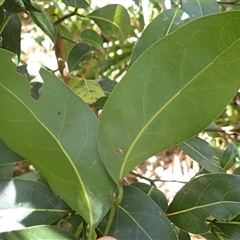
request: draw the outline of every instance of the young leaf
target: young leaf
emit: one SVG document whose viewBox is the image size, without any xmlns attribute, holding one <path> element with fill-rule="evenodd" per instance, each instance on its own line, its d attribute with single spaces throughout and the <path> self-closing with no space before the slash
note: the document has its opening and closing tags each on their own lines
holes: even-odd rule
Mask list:
<svg viewBox="0 0 240 240">
<path fill-rule="evenodd" d="M 119 239 L 131 240 L 132 239 L 158 239 L 171 240 L 178 239 L 174 228 L 164 213 L 158 205 L 149 197 L 143 192 L 139 189 L 135 187 L 130 185 L 131 186 L 123 186 L 124 193 L 123 198 L 121 203 L 118 207 L 115 213 L 113 221 L 110 228 L 109 235 Z M 100 224 L 100 229 L 104 230 L 108 218 L 106 216 Z"/>
<path fill-rule="evenodd" d="M 112 4 L 98 9 L 94 11 L 90 14 L 87 16 L 91 19 L 97 24 L 103 33 L 109 36 L 113 36 L 114 37 L 121 42 L 122 42 L 127 38 L 130 33 L 131 29 L 130 19 L 129 15 L 127 11 L 123 6 L 116 4 Z"/>
<path fill-rule="evenodd" d="M 104 53 L 104 50 L 102 46 L 103 45 L 103 41 L 102 39 L 94 30 L 90 29 L 86 29 L 82 31 L 80 35 L 83 41 L 89 44 L 90 45 L 94 46 L 94 47 L 103 53 Z"/>
<path fill-rule="evenodd" d="M 29 227 L 24 229 L 8 232 L 6 232 L 0 233 L 0 237 L 1 239 L 10 240 L 31 240 L 48 239 L 67 240 L 77 240 L 74 236 L 65 230 L 54 226 L 36 226 L 32 227 Z"/>
<path fill-rule="evenodd" d="M 96 81 L 92 80 L 86 80 L 78 78 L 74 77 L 76 78 L 72 78 L 69 84 L 69 86 L 77 95 L 83 99 L 85 103 L 91 104 L 97 101 L 99 98 L 104 96 L 105 95 L 102 89 L 98 83 Z"/>
<path fill-rule="evenodd" d="M 214 160 L 214 151 L 209 146 L 207 142 L 195 136 L 196 137 L 194 137 L 179 144 L 179 146 L 185 153 L 186 154 L 194 160 L 199 163 L 199 165 L 206 169 L 207 171 L 212 172 L 224 172 L 225 170 L 219 166 L 219 163 Z"/>
<path fill-rule="evenodd" d="M 177 29 L 189 21 L 189 19 L 182 20 L 183 13 L 184 13 L 181 9 L 177 8 L 172 8 L 161 13 L 155 18 L 153 20 L 147 27 L 144 31 L 141 37 L 133 50 L 130 63 L 129 68 L 135 60 L 149 47 L 159 40 Z"/>
<path fill-rule="evenodd" d="M 137 59 L 116 87 L 106 103 L 100 122 L 98 133 L 98 141 L 101 158 L 110 174 L 117 184 L 124 175 L 146 159 L 195 135 L 204 129 L 220 114 L 222 110 L 237 92 L 240 86 L 238 51 L 240 51 L 240 13 L 232 11 L 209 16 L 197 19 L 189 23 L 157 42 L 149 48 Z"/>
<path fill-rule="evenodd" d="M 76 0 L 78 1 L 74 0 L 63 0 L 63 1 L 67 6 L 71 6 L 77 8 L 85 8 L 89 7 L 89 3 L 87 1 L 83 0 Z"/>
<path fill-rule="evenodd" d="M 79 70 L 80 68 L 79 64 L 83 61 L 88 60 L 91 58 L 92 58 L 92 50 L 90 46 L 84 43 L 78 43 L 72 48 L 68 56 L 67 61 L 67 62 L 69 69 L 70 72 L 75 70 Z"/>
<path fill-rule="evenodd" d="M 86 104 L 67 86 L 56 77 L 45 70 L 41 70 L 40 72 L 44 82 L 41 92 L 41 97 L 37 102 L 30 97 L 30 91 L 28 80 L 16 72 L 14 66 L 10 61 L 12 54 L 4 50 L 0 49 L 1 56 L 0 61 L 0 72 L 1 76 L 7 76 L 0 79 L 0 137 L 15 151 L 25 158 L 38 169 L 48 182 L 52 189 L 72 208 L 83 217 L 90 224 L 90 228 L 96 226 L 108 210 L 111 205 L 112 200 L 109 193 L 115 191 L 115 186 L 102 163 L 100 159 L 97 147 L 96 134 L 98 126 L 98 121 L 94 114 Z M 92 176 L 97 173 L 97 177 Z"/>
<path fill-rule="evenodd" d="M 218 173 L 216 174 L 209 174 L 196 178 L 189 182 L 177 193 L 167 211 L 167 216 L 176 226 L 185 231 L 198 234 L 202 234 L 208 232 L 210 228 L 207 223 L 211 223 L 214 219 L 228 222 L 235 218 L 239 214 L 240 202 L 240 176 Z M 205 220 L 209 217 L 209 221 Z"/>
<path fill-rule="evenodd" d="M 38 27 L 47 35 L 48 35 L 50 39 L 51 39 L 53 43 L 55 43 L 57 38 L 57 31 L 55 26 L 52 20 L 48 14 L 37 5 L 35 4 L 33 5 L 38 11 L 39 12 L 35 11 L 30 11 L 30 15 L 33 20 Z"/>
<path fill-rule="evenodd" d="M 17 223 L 21 224 L 26 227 L 31 226 L 43 224 L 49 224 L 68 214 L 71 210 L 60 198 L 53 193 L 51 189 L 44 185 L 38 182 L 33 181 L 16 179 L 12 180 L 6 179 L 0 179 L 0 218 L 4 219 L 7 223 L 8 219 Z M 6 231 L 13 230 L 10 225 L 7 229 L 3 229 L 1 225 L 1 231 Z"/>
<path fill-rule="evenodd" d="M 192 19 L 198 18 L 204 16 L 211 14 L 218 13 L 220 12 L 220 10 L 219 6 L 215 0 L 183 0 L 182 3 L 182 10 L 187 13 L 190 17 Z"/>
<path fill-rule="evenodd" d="M 22 158 L 24 157 L 22 157 L 16 153 L 6 145 L 2 139 L 0 139 L 0 166 L 2 165 L 14 163 L 19 162 L 25 159 Z"/>
</svg>

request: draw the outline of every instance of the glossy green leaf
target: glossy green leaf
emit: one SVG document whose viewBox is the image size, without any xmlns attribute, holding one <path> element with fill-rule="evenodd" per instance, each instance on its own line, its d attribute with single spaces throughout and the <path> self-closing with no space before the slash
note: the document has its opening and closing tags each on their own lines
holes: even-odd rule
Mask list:
<svg viewBox="0 0 240 240">
<path fill-rule="evenodd" d="M 71 210 L 60 198 L 53 193 L 51 189 L 44 185 L 38 182 L 26 180 L 14 179 L 0 179 L 0 218 L 5 219 L 6 221 L 10 220 L 21 224 L 26 227 L 36 225 L 45 224 L 49 224 L 68 214 Z M 6 231 L 13 230 L 11 226 L 7 226 L 7 230 L 1 227 L 1 232 Z"/>
<path fill-rule="evenodd" d="M 13 13 L 9 14 L 8 12 L 7 14 L 6 21 L 8 21 L 2 33 L 2 48 L 12 52 L 16 54 L 18 56 L 18 60 L 20 60 L 20 52 L 21 52 L 20 48 L 20 44 L 21 38 L 20 40 L 21 32 L 21 22 L 17 14 Z"/>
<path fill-rule="evenodd" d="M 189 182 L 177 193 L 167 211 L 168 218 L 178 227 L 188 232 L 199 234 L 205 233 L 209 231 L 209 227 L 206 220 L 208 218 L 211 220 L 215 219 L 227 222 L 239 215 L 240 201 L 240 177 L 236 175 L 231 175 L 220 173 L 208 174 L 199 177 Z"/>
<path fill-rule="evenodd" d="M 1 6 L 0 7 L 0 30 L 5 21 L 6 17 L 5 12 Z"/>
<path fill-rule="evenodd" d="M 10 61 L 12 54 L 0 49 L 0 75 L 7 76 L 0 79 L 0 137 L 15 151 L 25 158 L 38 169 L 45 178 L 53 190 L 72 208 L 82 216 L 94 229 L 108 210 L 111 204 L 111 198 L 109 192 L 115 191 L 115 186 L 102 163 L 100 159 L 97 147 L 96 134 L 98 125 L 98 121 L 94 114 L 90 109 L 72 90 L 56 77 L 45 70 L 40 71 L 42 77 L 44 81 L 40 98 L 37 102 L 31 98 L 28 80 L 16 72 L 14 66 Z M 97 173 L 97 178 L 92 176 Z"/>
<path fill-rule="evenodd" d="M 171 240 L 178 239 L 174 228 L 164 213 L 158 205 L 149 197 L 143 192 L 139 189 L 135 187 L 130 185 L 130 186 L 123 186 L 124 193 L 123 198 L 121 203 L 118 207 L 115 213 L 114 218 L 110 230 L 108 234 L 118 239 L 130 240 L 135 239 L 154 239 Z M 100 229 L 104 231 L 107 220 L 107 217 L 105 217 L 100 225 Z"/>
<path fill-rule="evenodd" d="M 65 62 L 67 58 L 69 53 L 74 46 L 74 43 L 73 43 L 69 41 L 70 40 L 72 40 L 72 36 L 69 30 L 63 25 L 58 25 L 57 28 L 60 35 L 64 37 L 62 40 L 63 42 L 63 49 Z M 65 37 L 66 39 L 64 39 Z M 68 41 L 67 39 L 68 39 L 69 39 Z"/>
<path fill-rule="evenodd" d="M 6 145 L 2 139 L 0 139 L 0 166 L 2 165 L 14 163 L 19 162 L 25 159 L 22 158 L 24 157 L 22 157 L 16 153 Z"/>
<path fill-rule="evenodd" d="M 25 5 L 23 0 L 5 0 L 3 4 L 2 5 L 3 8 L 8 12 L 13 13 L 17 13 L 26 11 Z"/>
<path fill-rule="evenodd" d="M 103 46 L 103 41 L 102 39 L 94 30 L 90 29 L 86 29 L 81 32 L 80 36 L 84 42 L 89 44 L 90 45 L 94 47 L 103 53 L 104 53 L 104 50 L 102 46 Z"/>
<path fill-rule="evenodd" d="M 197 19 L 189 23 L 157 42 L 145 51 L 135 62 L 116 87 L 106 103 L 100 122 L 98 134 L 99 149 L 102 161 L 117 184 L 126 174 L 131 170 L 146 159 L 195 135 L 204 129 L 220 114 L 222 110 L 233 97 L 240 87 L 238 51 L 240 51 L 240 13 L 232 11 Z"/>
<path fill-rule="evenodd" d="M 99 98 L 94 104 L 95 114 L 98 115 L 99 114 L 99 110 L 103 109 L 106 102 L 108 98 L 109 97 L 104 97 L 106 96 Z"/>
<path fill-rule="evenodd" d="M 88 59 L 92 58 L 92 50 L 90 46 L 84 43 L 77 43 L 71 50 L 68 56 L 67 61 L 68 67 L 70 72 L 75 70 L 79 70 L 80 68 L 80 62 L 87 60 L 90 60 Z"/>
<path fill-rule="evenodd" d="M 113 36 L 117 41 L 118 39 L 121 43 L 122 42 L 127 38 L 130 33 L 131 29 L 130 18 L 128 13 L 126 9 L 121 5 L 115 4 L 111 4 L 113 5 L 107 5 L 94 11 L 90 14 L 87 16 L 91 19 L 98 25 L 102 32 L 108 36 Z"/>
<path fill-rule="evenodd" d="M 132 53 L 131 60 L 129 65 L 130 67 L 135 60 L 148 48 L 152 45 L 159 40 L 177 29 L 182 26 L 190 20 L 188 19 L 182 20 L 183 13 L 184 13 L 181 9 L 177 8 L 172 8 L 161 13 L 155 18 L 153 20 L 147 27 L 144 31 L 141 37 L 137 43 Z"/>
<path fill-rule="evenodd" d="M 53 43 L 55 43 L 57 39 L 57 34 L 58 34 L 55 26 L 51 18 L 45 11 L 41 9 L 38 5 L 34 4 L 33 6 L 38 10 L 39 10 L 39 12 L 33 11 L 30 12 L 30 15 L 33 20 L 38 27 L 51 39 Z"/>
<path fill-rule="evenodd" d="M 140 182 L 139 182 L 131 184 L 131 185 L 140 189 L 141 190 L 151 198 L 164 212 L 167 210 L 168 204 L 166 197 L 161 191 L 154 187 Z"/>
<path fill-rule="evenodd" d="M 219 160 L 220 166 L 226 170 L 227 170 L 233 166 L 235 164 L 236 160 L 240 160 L 240 152 L 239 145 L 236 143 L 230 143 L 224 151 L 220 159 Z"/>
<path fill-rule="evenodd" d="M 219 166 L 219 162 L 214 159 L 214 151 L 209 146 L 207 142 L 195 136 L 196 137 L 194 137 L 179 144 L 179 146 L 188 156 L 194 160 L 199 163 L 199 165 L 206 169 L 207 171 L 212 172 L 225 172 L 225 170 Z"/>
<path fill-rule="evenodd" d="M 97 100 L 105 95 L 102 89 L 98 83 L 96 81 L 92 80 L 88 80 L 82 79 L 75 77 L 76 78 L 72 78 L 69 84 L 69 86 L 77 95 L 83 99 L 85 103 L 91 104 L 97 101 Z"/>
<path fill-rule="evenodd" d="M 54 226 L 36 226 L 32 227 L 29 227 L 24 229 L 8 232 L 0 233 L 0 238 L 6 240 L 31 240 L 48 239 L 67 240 L 76 240 L 78 239 L 66 231 L 60 228 L 58 228 Z"/>
<path fill-rule="evenodd" d="M 83 0 L 63 0 L 63 1 L 67 6 L 71 6 L 77 8 L 85 8 L 89 7 L 89 3 L 87 1 Z"/>
<path fill-rule="evenodd" d="M 186 0 L 182 0 L 181 4 L 182 6 L 182 10 L 187 13 L 190 17 L 192 19 L 198 18 L 207 15 L 217 13 L 221 12 L 220 11 L 219 4 L 218 6 L 217 1 L 213 0 L 190 0 L 192 1 Z"/>
</svg>

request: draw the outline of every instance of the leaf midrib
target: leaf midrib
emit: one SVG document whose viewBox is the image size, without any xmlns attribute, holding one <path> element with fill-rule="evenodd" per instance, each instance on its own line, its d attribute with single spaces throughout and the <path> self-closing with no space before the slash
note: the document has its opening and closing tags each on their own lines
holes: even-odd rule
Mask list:
<svg viewBox="0 0 240 240">
<path fill-rule="evenodd" d="M 73 169 L 76 174 L 78 181 L 79 179 L 79 184 L 81 187 L 83 191 L 83 194 L 85 197 L 86 202 L 88 207 L 90 220 L 89 224 L 91 227 L 93 222 L 92 215 L 93 217 L 92 212 L 90 201 L 86 190 L 82 180 L 76 168 L 73 164 L 70 157 L 69 156 L 62 146 L 60 142 L 49 130 L 40 120 L 33 112 L 19 97 L 14 94 L 7 88 L 1 83 L 0 82 L 0 86 L 8 92 L 24 106 L 32 115 L 35 119 L 52 137 L 57 143 L 64 154 L 70 163 Z"/>
<path fill-rule="evenodd" d="M 154 114 L 152 118 L 148 121 L 138 134 L 130 146 L 123 160 L 122 166 L 121 167 L 119 176 L 119 180 L 121 180 L 123 177 L 124 170 L 127 163 L 128 158 L 137 142 L 140 138 L 144 132 L 148 127 L 163 110 L 173 101 L 185 90 L 188 86 L 210 66 L 235 44 L 240 41 L 240 39 L 238 39 L 235 41 L 224 50 L 217 56 L 205 67 L 197 74 L 183 87 L 171 98 L 164 104 L 162 108 L 159 109 L 156 114 Z M 154 45 L 158 43 L 156 41 L 156 43 Z M 162 40 L 161 38 L 160 42 Z M 150 49 L 149 47 L 148 50 Z"/>
</svg>

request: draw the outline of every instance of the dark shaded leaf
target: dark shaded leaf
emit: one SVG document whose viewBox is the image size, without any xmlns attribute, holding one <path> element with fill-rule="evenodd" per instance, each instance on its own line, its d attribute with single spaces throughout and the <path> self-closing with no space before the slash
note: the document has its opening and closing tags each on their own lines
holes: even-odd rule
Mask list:
<svg viewBox="0 0 240 240">
<path fill-rule="evenodd" d="M 19 162 L 25 159 L 22 158 L 24 157 L 22 157 L 16 153 L 6 145 L 2 139 L 0 139 L 0 166 L 2 165 L 14 163 Z"/>
<path fill-rule="evenodd" d="M 109 96 L 112 92 L 115 87 L 116 87 L 117 83 L 117 82 L 110 79 L 106 77 L 102 77 L 104 78 L 98 80 L 99 85 L 101 86 L 105 94 L 105 96 Z"/>
<path fill-rule="evenodd" d="M 5 12 L 1 6 L 0 7 L 0 30 L 5 21 L 6 17 Z M 1 44 L 0 46 L 1 48 Z"/>
<path fill-rule="evenodd" d="M 17 14 L 13 13 L 7 15 L 6 21 L 8 21 L 2 33 L 2 48 L 12 52 L 16 54 L 18 56 L 18 60 L 20 60 L 20 40 L 21 30 L 21 22 Z"/>
<path fill-rule="evenodd" d="M 3 4 L 2 5 L 3 8 L 8 12 L 13 13 L 17 13 L 26 11 L 25 5 L 23 0 L 5 0 Z"/>
<path fill-rule="evenodd" d="M 92 50 L 90 46 L 84 43 L 78 43 L 72 48 L 68 56 L 67 61 L 68 67 L 70 72 L 75 70 L 79 70 L 80 68 L 80 62 L 91 59 L 92 57 Z"/>
<path fill-rule="evenodd" d="M 135 187 L 130 185 L 131 186 L 124 186 L 123 189 L 124 193 L 123 198 L 121 203 L 118 207 L 115 213 L 114 217 L 109 233 L 110 236 L 113 236 L 119 240 L 146 239 L 171 240 L 178 239 L 174 228 L 159 206 L 149 197 L 139 189 Z M 107 221 L 107 217 L 105 217 L 100 225 L 100 229 L 103 230 L 105 229 L 105 225 Z"/>
<path fill-rule="evenodd" d="M 179 144 L 179 146 L 188 156 L 194 160 L 199 163 L 199 165 L 206 169 L 207 171 L 212 172 L 225 172 L 225 170 L 219 166 L 219 164 L 214 158 L 214 152 L 212 148 L 210 148 L 207 142 L 195 136 L 196 137 L 194 137 Z"/>
<path fill-rule="evenodd" d="M 206 219 L 213 220 L 215 219 L 228 222 L 235 218 L 239 214 L 240 204 L 240 177 L 236 175 L 231 175 L 220 173 L 214 174 L 206 174 L 190 181 L 177 193 L 167 211 L 167 216 L 176 226 L 185 231 L 198 234 L 207 233 L 210 229 L 207 223 Z"/>
<path fill-rule="evenodd" d="M 225 150 L 222 155 L 220 159 L 219 160 L 220 166 L 226 170 L 227 170 L 233 166 L 235 164 L 236 160 L 240 160 L 240 152 L 239 145 L 236 143 L 230 143 Z"/>
<path fill-rule="evenodd" d="M 168 203 L 166 197 L 161 191 L 154 187 L 143 183 L 137 182 L 139 183 L 134 183 L 130 185 L 134 185 L 132 186 L 139 188 L 141 190 L 151 198 L 162 210 L 164 212 L 166 211 L 168 207 Z"/>
</svg>

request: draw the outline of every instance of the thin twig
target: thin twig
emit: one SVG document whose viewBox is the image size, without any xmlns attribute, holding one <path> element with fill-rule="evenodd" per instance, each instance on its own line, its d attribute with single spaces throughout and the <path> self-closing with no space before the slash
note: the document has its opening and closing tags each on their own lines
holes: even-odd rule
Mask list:
<svg viewBox="0 0 240 240">
<path fill-rule="evenodd" d="M 64 16 L 60 18 L 57 18 L 59 19 L 55 21 L 54 24 L 57 25 L 61 24 L 62 22 L 71 17 L 75 15 L 79 15 L 77 13 L 78 8 L 75 8 L 74 11 L 68 14 L 67 14 Z"/>
<path fill-rule="evenodd" d="M 155 182 L 159 182 L 157 181 L 164 182 L 171 182 L 184 183 L 184 184 L 188 182 L 184 181 L 172 180 L 168 180 L 154 179 L 156 180 L 150 179 L 139 174 L 132 171 L 129 173 L 135 176 L 139 177 L 148 181 L 152 184 L 150 185 L 154 185 L 155 187 Z"/>
<path fill-rule="evenodd" d="M 240 124 L 238 124 L 233 126 L 217 127 L 209 127 L 204 130 L 204 131 L 211 132 L 224 132 L 228 133 L 231 132 L 240 132 Z"/>
</svg>

